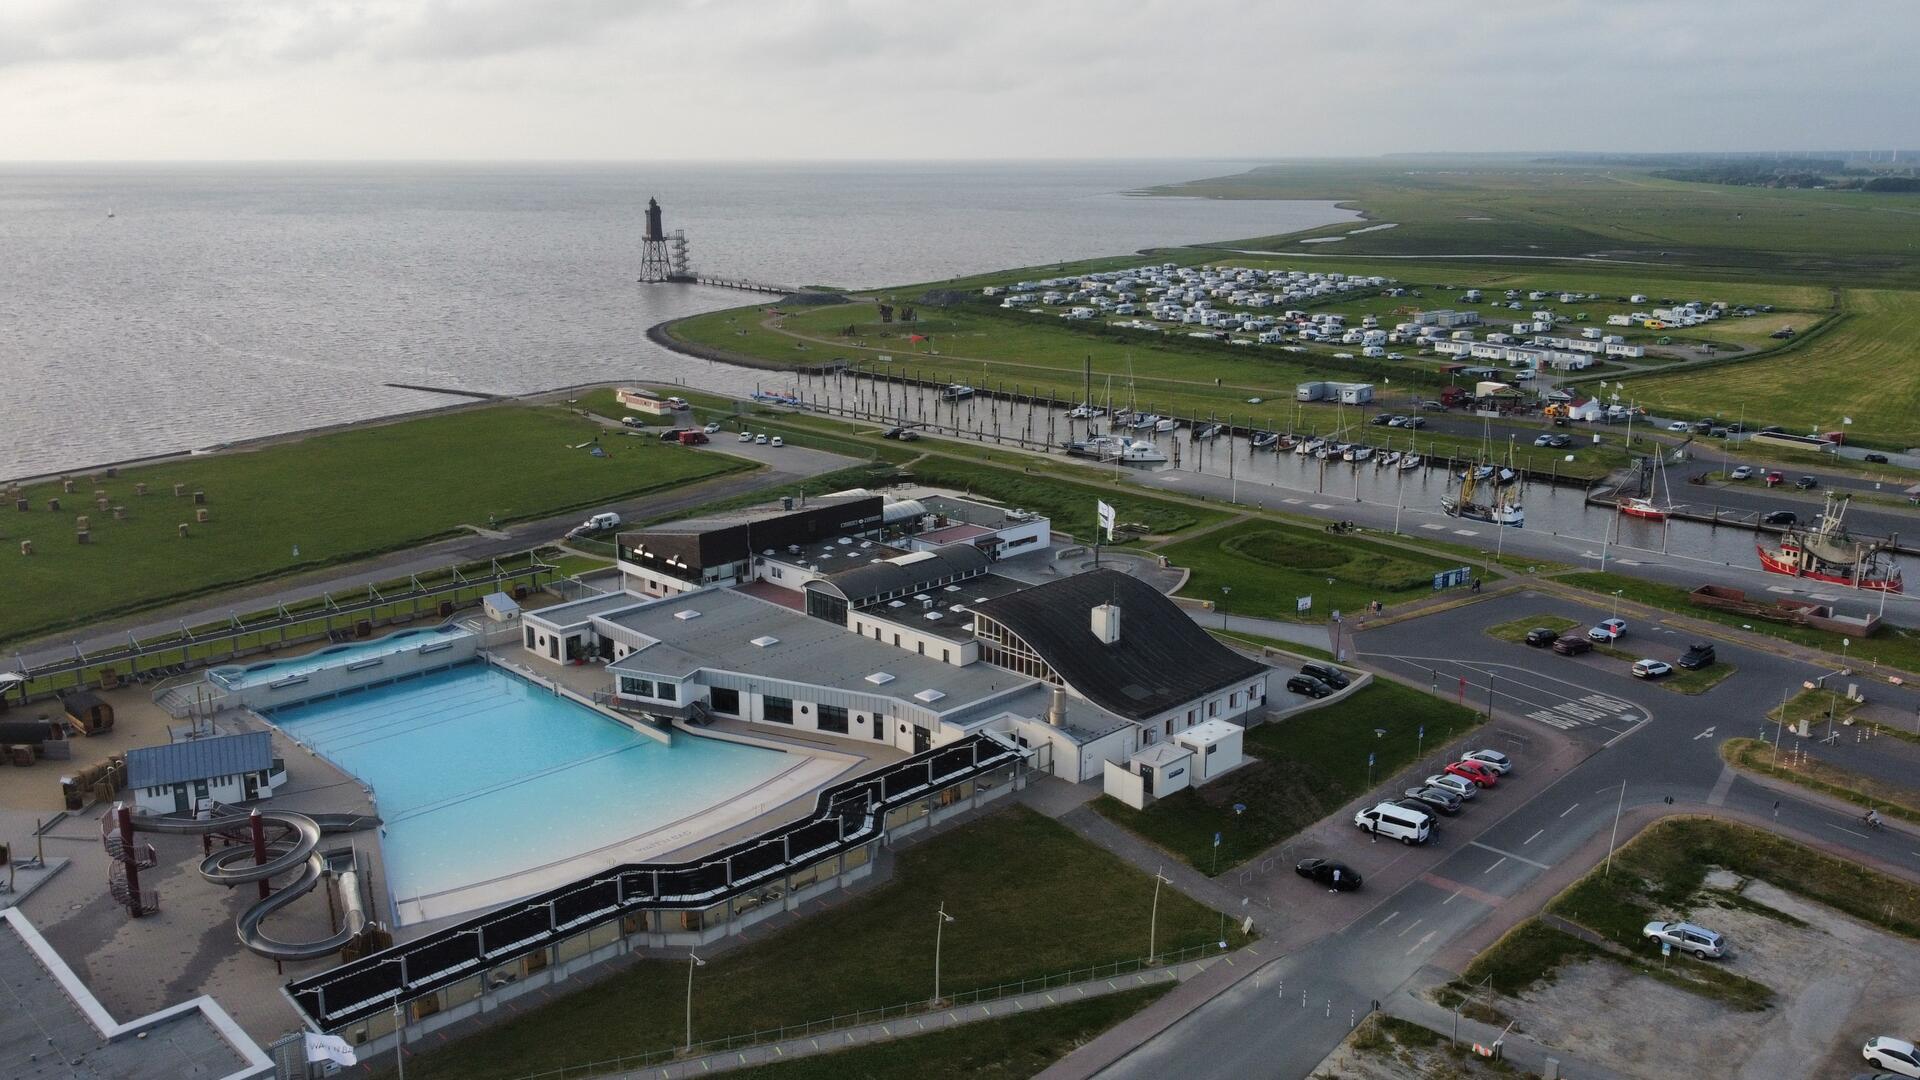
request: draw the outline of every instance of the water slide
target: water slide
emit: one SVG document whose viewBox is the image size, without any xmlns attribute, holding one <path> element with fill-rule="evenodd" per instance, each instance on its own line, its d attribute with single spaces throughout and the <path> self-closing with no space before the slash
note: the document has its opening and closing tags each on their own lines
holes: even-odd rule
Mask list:
<svg viewBox="0 0 1920 1080">
<path fill-rule="evenodd" d="M 318 848 L 322 834 L 358 831 L 379 826 L 381 819 L 368 815 L 340 814 L 306 814 L 282 810 L 258 810 L 264 827 L 280 831 L 266 840 L 267 859 L 257 865 L 248 837 L 250 813 L 222 807 L 208 818 L 136 817 L 131 820 L 134 830 L 179 835 L 223 834 L 242 842 L 211 853 L 200 862 L 199 871 L 209 882 L 230 887 L 264 881 L 297 869 L 300 874 L 245 910 L 236 920 L 237 937 L 245 948 L 273 960 L 294 961 L 317 959 L 339 951 L 361 933 L 368 921 L 360 897 L 356 870 L 351 865 L 335 870 Z M 345 911 L 341 929 L 328 937 L 304 942 L 283 942 L 266 935 L 259 926 L 270 915 L 313 890 L 329 872 L 339 876 L 339 892 Z"/>
</svg>

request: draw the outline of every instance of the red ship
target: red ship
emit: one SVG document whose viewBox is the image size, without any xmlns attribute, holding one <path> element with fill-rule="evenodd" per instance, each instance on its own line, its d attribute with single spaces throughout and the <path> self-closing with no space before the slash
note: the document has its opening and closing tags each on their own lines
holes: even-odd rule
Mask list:
<svg viewBox="0 0 1920 1080">
<path fill-rule="evenodd" d="M 1899 593 L 1904 587 L 1900 571 L 1883 560 L 1880 544 L 1854 540 L 1845 530 L 1843 520 L 1848 501 L 1845 497 L 1836 502 L 1830 495 L 1817 530 L 1788 529 L 1775 548 L 1758 543 L 1756 547 L 1762 568 L 1768 572 L 1830 583 L 1851 588 Z"/>
</svg>

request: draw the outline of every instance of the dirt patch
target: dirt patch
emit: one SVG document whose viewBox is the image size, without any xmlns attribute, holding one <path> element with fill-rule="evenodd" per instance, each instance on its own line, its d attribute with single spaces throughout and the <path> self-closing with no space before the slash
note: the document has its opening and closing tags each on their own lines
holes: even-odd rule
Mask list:
<svg viewBox="0 0 1920 1080">
<path fill-rule="evenodd" d="M 1450 1047 L 1447 1040 L 1414 1024 L 1376 1015 L 1362 1022 L 1312 1073 L 1313 1080 L 1465 1080 L 1482 1077 L 1511 1076 L 1514 1072 L 1511 1066 L 1487 1062 Z"/>
<path fill-rule="evenodd" d="M 1848 1075 L 1862 1070 L 1858 1047 L 1871 1035 L 1920 1030 L 1920 1000 L 1910 995 L 1910 973 L 1920 969 L 1920 943 L 1888 934 L 1758 881 L 1743 882 L 1716 872 L 1692 909 L 1679 915 L 1728 935 L 1733 951 L 1723 962 L 1729 970 L 1776 990 L 1775 1006 L 1749 1014 L 1639 974 L 1611 960 L 1594 960 L 1562 968 L 1556 981 L 1499 1003 L 1531 1037 L 1598 1065 L 1630 1075 L 1708 1075 L 1764 1080 L 1785 1076 Z M 1686 1032 L 1684 1039 L 1659 1036 L 1658 1032 Z"/>
</svg>

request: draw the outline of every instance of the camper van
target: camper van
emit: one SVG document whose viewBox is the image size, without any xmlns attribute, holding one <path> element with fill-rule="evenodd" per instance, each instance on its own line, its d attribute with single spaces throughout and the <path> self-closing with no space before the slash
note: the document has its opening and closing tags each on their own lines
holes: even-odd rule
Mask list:
<svg viewBox="0 0 1920 1080">
<path fill-rule="evenodd" d="M 1433 821 L 1432 815 L 1390 802 L 1384 802 L 1356 813 L 1354 820 L 1356 826 L 1375 835 L 1399 840 L 1408 845 L 1424 843 L 1431 837 Z"/>
</svg>

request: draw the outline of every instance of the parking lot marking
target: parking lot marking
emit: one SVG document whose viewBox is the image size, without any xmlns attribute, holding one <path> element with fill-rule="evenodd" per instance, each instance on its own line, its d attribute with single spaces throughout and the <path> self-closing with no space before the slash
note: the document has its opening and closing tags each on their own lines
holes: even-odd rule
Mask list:
<svg viewBox="0 0 1920 1080">
<path fill-rule="evenodd" d="M 1471 846 L 1477 847 L 1489 852 L 1522 862 L 1541 870 L 1552 869 L 1549 865 L 1526 858 L 1522 856 L 1493 847 L 1475 840 L 1469 842 Z"/>
<path fill-rule="evenodd" d="M 1416 919 L 1405 927 L 1395 936 L 1402 937 L 1421 923 L 1424 919 Z"/>
<path fill-rule="evenodd" d="M 1577 801 L 1576 803 L 1571 805 L 1559 815 L 1560 818 L 1564 818 L 1580 805 Z"/>
<path fill-rule="evenodd" d="M 1435 931 L 1429 931 L 1411 946 L 1406 951 L 1406 955 L 1411 955 L 1411 953 L 1425 946 L 1435 935 Z"/>
<path fill-rule="evenodd" d="M 1503 856 L 1493 864 L 1483 870 L 1483 874 L 1490 873 L 1508 860 L 1508 856 Z"/>
<path fill-rule="evenodd" d="M 1401 913 L 1397 909 L 1379 923 L 1375 928 L 1383 928 Z"/>
<path fill-rule="evenodd" d="M 1528 845 L 1544 833 L 1544 829 L 1538 830 L 1524 841 L 1522 846 Z"/>
</svg>

